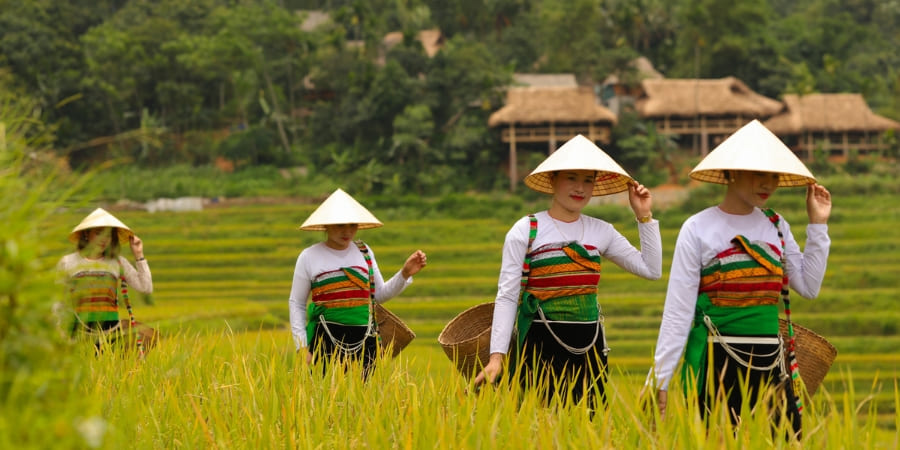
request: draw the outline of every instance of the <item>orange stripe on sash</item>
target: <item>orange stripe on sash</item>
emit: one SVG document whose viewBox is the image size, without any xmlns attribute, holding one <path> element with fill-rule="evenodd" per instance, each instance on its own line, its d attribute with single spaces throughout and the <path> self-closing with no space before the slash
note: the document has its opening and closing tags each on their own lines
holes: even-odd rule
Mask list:
<svg viewBox="0 0 900 450">
<path fill-rule="evenodd" d="M 562 273 L 582 272 L 585 266 L 574 262 L 570 263 L 550 265 L 538 267 L 532 267 L 530 274 L 533 277 L 537 277 Z"/>
<path fill-rule="evenodd" d="M 596 287 L 581 287 L 569 288 L 550 287 L 546 288 L 536 288 L 534 289 L 530 288 L 526 291 L 541 301 L 557 298 L 580 295 L 596 294 L 597 290 Z"/>
<path fill-rule="evenodd" d="M 594 272 L 601 272 L 601 266 L 600 262 L 596 262 L 584 257 L 575 250 L 567 246 L 563 248 L 564 252 L 576 263 Z"/>
</svg>

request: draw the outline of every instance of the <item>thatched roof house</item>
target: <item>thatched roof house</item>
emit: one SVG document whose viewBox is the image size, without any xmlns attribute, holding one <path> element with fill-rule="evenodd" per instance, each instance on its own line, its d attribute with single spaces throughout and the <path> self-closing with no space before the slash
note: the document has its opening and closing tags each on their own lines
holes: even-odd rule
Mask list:
<svg viewBox="0 0 900 450">
<path fill-rule="evenodd" d="M 779 101 L 760 95 L 749 88 L 745 83 L 734 77 L 727 77 L 719 79 L 644 79 L 641 83 L 643 93 L 635 103 L 635 108 L 642 117 L 653 120 L 659 132 L 678 136 L 679 143 L 682 148 L 691 148 L 703 155 L 713 146 L 753 119 L 765 119 L 781 111 L 783 106 Z"/>
<path fill-rule="evenodd" d="M 900 122 L 875 114 L 870 108 L 861 94 L 841 93 L 839 94 L 811 94 L 803 96 L 788 94 L 784 96 L 784 108 L 782 112 L 765 121 L 764 125 L 781 138 L 796 152 L 802 157 L 811 158 L 813 149 L 818 145 L 828 150 L 831 156 L 847 156 L 852 148 L 864 153 L 881 150 L 886 146 L 883 137 L 883 132 L 889 130 L 900 130 Z"/>
<path fill-rule="evenodd" d="M 656 70 L 652 63 L 648 58 L 641 56 L 630 61 L 625 70 L 618 70 L 610 74 L 603 80 L 602 85 L 618 85 L 629 82 L 631 78 L 638 82 L 645 79 L 663 79 L 664 77 L 660 72 Z"/>
<path fill-rule="evenodd" d="M 593 141 L 610 142 L 611 128 L 617 121 L 617 117 L 605 107 L 597 103 L 593 90 L 588 87 L 554 87 L 512 87 L 507 92 L 506 104 L 490 116 L 488 123 L 491 127 L 504 127 L 501 133 L 501 141 L 509 143 L 509 165 L 510 187 L 513 191 L 518 181 L 518 175 L 516 148 L 517 143 L 546 143 L 549 152 L 554 151 L 558 145 L 579 134 L 584 135 Z"/>
<path fill-rule="evenodd" d="M 553 73 L 549 74 L 541 73 L 514 73 L 513 76 L 514 85 L 519 86 L 544 87 L 564 87 L 573 88 L 577 87 L 577 83 L 575 75 L 571 73 Z"/>
<path fill-rule="evenodd" d="M 642 95 L 641 81 L 647 79 L 663 79 L 663 75 L 655 68 L 648 58 L 641 56 L 630 61 L 625 68 L 616 70 L 607 76 L 600 85 L 600 97 L 604 105 L 608 107 L 612 112 L 618 115 L 626 108 L 633 107 L 636 99 Z"/>
<path fill-rule="evenodd" d="M 589 123 L 598 123 L 615 124 L 617 120 L 616 116 L 606 108 L 597 103 L 592 89 L 585 87 L 522 87 L 512 88 L 507 91 L 506 105 L 492 114 L 489 119 L 489 127 L 507 124 Z"/>
<path fill-rule="evenodd" d="M 683 117 L 694 117 L 700 115 L 714 116 L 737 115 L 752 118 L 768 117 L 781 111 L 782 105 L 779 101 L 757 94 L 744 83 L 735 77 L 726 77 L 719 79 L 646 79 L 641 82 L 644 94 L 635 104 L 642 117 L 653 118 L 670 116 Z"/>
</svg>

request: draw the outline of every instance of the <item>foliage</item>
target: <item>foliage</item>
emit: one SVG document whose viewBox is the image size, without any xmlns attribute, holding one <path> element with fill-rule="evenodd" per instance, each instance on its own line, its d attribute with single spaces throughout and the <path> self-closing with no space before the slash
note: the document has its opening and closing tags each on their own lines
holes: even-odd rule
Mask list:
<svg viewBox="0 0 900 450">
<path fill-rule="evenodd" d="M 293 196 L 305 198 L 319 196 L 338 187 L 334 181 L 326 179 L 319 174 L 281 169 L 271 165 L 258 165 L 241 168 L 232 173 L 227 173 L 211 165 L 195 167 L 187 165 L 175 165 L 163 168 L 143 168 L 125 165 L 113 167 L 97 173 L 92 180 L 98 189 L 97 200 L 114 202 L 126 198 L 135 202 L 143 202 L 159 198 L 200 197 L 211 199 L 238 197 L 278 197 Z"/>
<path fill-rule="evenodd" d="M 0 230 L 0 402 L 4 403 L 21 388 L 38 398 L 56 395 L 54 383 L 59 382 L 56 369 L 68 364 L 67 358 L 59 356 L 67 351 L 67 342 L 60 336 L 50 305 L 58 299 L 61 289 L 56 285 L 52 266 L 40 258 L 48 250 L 45 232 L 64 233 L 59 226 L 54 226 L 57 210 L 66 204 L 76 192 L 84 192 L 85 177 L 69 177 L 46 148 L 54 139 L 52 130 L 40 121 L 39 103 L 23 92 L 8 75 L 0 71 L 0 178 L 0 222 L 4 223 Z M 54 184 L 66 186 L 63 190 L 51 189 Z"/>
<path fill-rule="evenodd" d="M 488 191 L 504 187 L 506 181 L 498 175 L 506 157 L 497 132 L 486 127 L 487 117 L 501 106 L 512 72 L 573 73 L 582 85 L 599 84 L 612 73 L 628 84 L 639 80 L 630 62 L 644 55 L 667 77 L 738 77 L 756 91 L 774 98 L 786 93 L 861 92 L 877 113 L 900 119 L 900 88 L 896 2 L 817 0 L 690 1 L 636 0 L 496 0 L 491 2 L 414 0 L 313 0 L 238 2 L 223 0 L 117 0 L 56 2 L 0 0 L 0 66 L 13 73 L 39 107 L 41 120 L 56 129 L 55 151 L 81 170 L 113 158 L 146 166 L 205 165 L 224 155 L 240 165 L 269 164 L 285 167 L 300 164 L 365 193 L 398 195 L 410 191 L 433 195 L 471 190 Z M 623 116 L 611 147 L 622 153 L 626 164 L 648 184 L 683 178 L 665 139 Z M 314 29 L 303 29 L 296 8 L 324 10 L 331 18 Z M 421 29 L 441 29 L 441 49 L 430 57 L 418 39 Z M 867 170 L 869 165 L 861 159 L 844 170 Z M 387 32 L 400 32 L 401 42 L 384 42 Z M 896 140 L 884 157 L 896 158 Z"/>
<path fill-rule="evenodd" d="M 627 171 L 642 183 L 648 186 L 654 186 L 665 183 L 679 184 L 679 168 L 675 160 L 678 149 L 672 137 L 658 133 L 653 122 L 639 120 L 637 114 L 631 110 L 621 113 L 619 123 L 613 128 L 614 143 L 611 152 L 614 159 L 621 162 Z"/>
</svg>

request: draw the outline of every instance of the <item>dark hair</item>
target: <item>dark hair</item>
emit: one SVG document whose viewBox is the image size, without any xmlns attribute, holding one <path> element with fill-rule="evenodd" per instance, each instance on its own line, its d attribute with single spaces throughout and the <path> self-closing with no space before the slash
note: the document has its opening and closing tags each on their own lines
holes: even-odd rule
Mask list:
<svg viewBox="0 0 900 450">
<path fill-rule="evenodd" d="M 77 249 L 80 251 L 87 247 L 88 241 L 88 235 L 91 230 L 95 228 L 109 228 L 111 231 L 111 243 L 104 251 L 103 257 L 108 258 L 116 258 L 120 255 L 121 248 L 119 240 L 119 236 L 118 229 L 114 227 L 96 227 L 85 229 L 80 231 L 79 239 L 77 245 Z"/>
</svg>

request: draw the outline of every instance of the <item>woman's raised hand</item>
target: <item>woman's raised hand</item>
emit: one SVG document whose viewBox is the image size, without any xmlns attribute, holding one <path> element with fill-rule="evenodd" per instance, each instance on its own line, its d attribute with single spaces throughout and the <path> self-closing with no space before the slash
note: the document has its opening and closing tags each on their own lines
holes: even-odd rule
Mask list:
<svg viewBox="0 0 900 450">
<path fill-rule="evenodd" d="M 808 185 L 806 200 L 807 206 L 807 211 L 810 223 L 819 224 L 823 224 L 827 223 L 831 210 L 832 205 L 830 192 L 824 186 L 817 184 Z"/>
<path fill-rule="evenodd" d="M 652 197 L 650 191 L 643 185 L 635 181 L 628 184 L 629 201 L 636 218 L 640 218 L 645 217 L 651 214 L 652 206 Z"/>
<path fill-rule="evenodd" d="M 427 256 L 422 250 L 417 250 L 409 256 L 402 269 L 402 275 L 404 278 L 408 278 L 414 275 L 427 265 Z"/>
<path fill-rule="evenodd" d="M 130 246 L 134 256 L 136 259 L 140 259 L 144 257 L 143 252 L 143 244 L 141 239 L 136 235 L 130 235 Z"/>
</svg>

